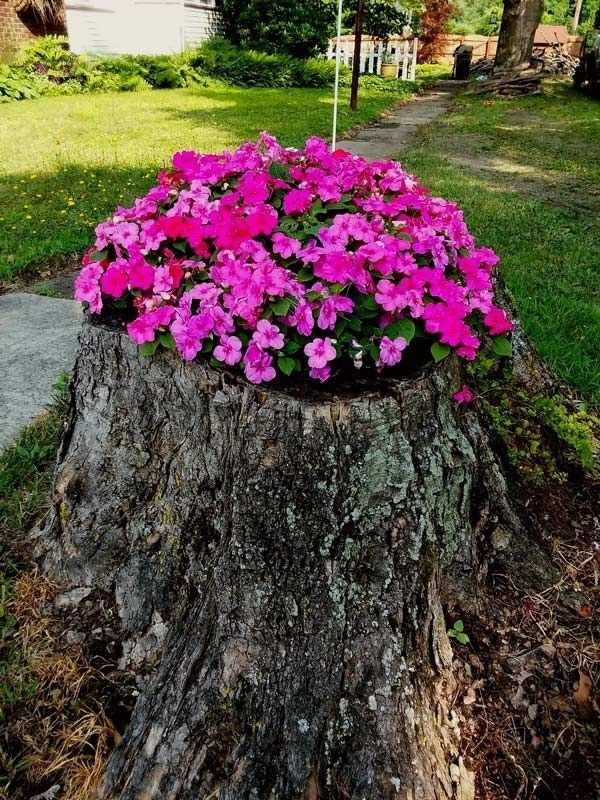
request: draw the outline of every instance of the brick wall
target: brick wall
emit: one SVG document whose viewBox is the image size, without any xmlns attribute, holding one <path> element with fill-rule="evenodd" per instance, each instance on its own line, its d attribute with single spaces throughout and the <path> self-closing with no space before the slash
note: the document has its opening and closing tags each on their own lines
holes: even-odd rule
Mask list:
<svg viewBox="0 0 600 800">
<path fill-rule="evenodd" d="M 0 61 L 15 53 L 23 43 L 37 36 L 48 34 L 66 34 L 66 27 L 64 21 L 45 26 L 29 13 L 16 14 L 13 0 L 0 0 Z"/>
</svg>

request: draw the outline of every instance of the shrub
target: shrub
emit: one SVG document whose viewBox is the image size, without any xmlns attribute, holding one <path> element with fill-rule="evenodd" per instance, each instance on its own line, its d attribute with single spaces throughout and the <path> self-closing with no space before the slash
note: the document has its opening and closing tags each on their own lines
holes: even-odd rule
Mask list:
<svg viewBox="0 0 600 800">
<path fill-rule="evenodd" d="M 335 17 L 335 4 L 327 0 L 253 0 L 221 0 L 220 8 L 223 19 L 227 38 L 233 42 L 248 47 L 255 47 L 262 52 L 284 54 L 299 58 L 307 58 L 324 51 L 329 37 L 333 32 Z"/>
<path fill-rule="evenodd" d="M 457 206 L 429 194 L 395 162 L 369 162 L 345 151 L 330 152 L 325 141 L 312 137 L 303 151 L 281 147 L 273 137 L 263 133 L 258 144 L 250 143 L 221 156 L 182 152 L 174 155 L 173 168 L 160 173 L 157 186 L 128 209 L 119 208 L 114 217 L 97 226 L 95 247 L 86 254 L 76 285 L 76 298 L 88 304 L 90 312 L 122 323 L 146 356 L 162 347 L 175 349 L 187 361 L 202 353 L 216 365 L 242 366 L 247 380 L 257 383 L 295 374 L 325 381 L 334 375 L 352 375 L 358 370 L 375 373 L 403 362 L 411 369 L 432 358 L 439 362 L 452 352 L 471 360 L 485 341 L 497 354 L 510 354 L 510 345 L 504 335 L 513 327 L 503 311 L 494 305 L 491 272 L 499 260 L 490 249 L 476 247 Z"/>
<path fill-rule="evenodd" d="M 215 37 L 202 45 L 192 57 L 191 63 L 200 72 L 208 76 L 218 78 L 232 85 L 278 88 L 304 87 L 316 88 L 334 85 L 335 63 L 321 59 L 298 59 L 288 56 L 263 53 L 237 46 L 220 37 Z M 346 75 L 349 71 L 344 67 L 343 71 Z"/>
<path fill-rule="evenodd" d="M 0 64 L 0 103 L 37 97 L 41 94 L 36 81 L 32 76 L 28 76 L 24 71 Z"/>
<path fill-rule="evenodd" d="M 17 64 L 24 69 L 45 76 L 51 81 L 59 83 L 72 78 L 77 67 L 77 56 L 68 50 L 68 39 L 64 36 L 49 35 L 33 39 L 24 46 L 17 60 Z"/>
</svg>

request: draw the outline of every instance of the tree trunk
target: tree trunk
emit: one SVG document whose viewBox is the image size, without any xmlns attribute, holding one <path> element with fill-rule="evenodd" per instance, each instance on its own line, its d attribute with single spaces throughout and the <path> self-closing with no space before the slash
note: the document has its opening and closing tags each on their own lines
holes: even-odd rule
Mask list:
<svg viewBox="0 0 600 800">
<path fill-rule="evenodd" d="M 110 760 L 103 787 L 103 798 L 259 800 L 367 799 L 442 800 L 473 797 L 472 777 L 457 758 L 458 730 L 449 706 L 451 653 L 442 608 L 446 600 L 475 604 L 479 582 L 498 532 L 518 530 L 503 477 L 476 411 L 460 409 L 451 398 L 461 380 L 454 360 L 402 381 L 384 379 L 375 386 L 311 394 L 249 385 L 242 378 L 199 361 L 187 365 L 168 352 L 145 360 L 125 334 L 86 322 L 73 382 L 71 409 L 56 471 L 53 513 L 38 538 L 44 570 L 72 585 L 97 586 L 114 594 L 124 633 L 123 666 L 139 667 L 163 654 L 139 699 L 122 742 Z"/>
<path fill-rule="evenodd" d="M 496 70 L 513 70 L 517 71 L 529 65 L 531 59 L 536 29 L 540 23 L 543 7 L 543 0 L 504 0 L 503 14 L 495 62 Z"/>
</svg>

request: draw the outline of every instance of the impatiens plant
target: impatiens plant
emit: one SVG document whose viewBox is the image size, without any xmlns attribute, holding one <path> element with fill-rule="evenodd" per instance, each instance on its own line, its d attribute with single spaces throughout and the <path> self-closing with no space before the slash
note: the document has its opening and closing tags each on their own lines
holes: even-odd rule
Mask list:
<svg viewBox="0 0 600 800">
<path fill-rule="evenodd" d="M 88 304 L 90 313 L 123 322 L 143 355 L 153 355 L 158 348 L 175 348 L 185 361 L 204 356 L 216 365 L 239 368 L 252 383 L 268 382 L 279 376 L 308 376 L 322 382 L 334 376 L 423 363 L 423 353 L 438 362 L 452 352 L 471 361 L 484 343 L 500 355 L 511 351 L 505 335 L 513 325 L 494 303 L 491 273 L 499 258 L 489 249 L 476 247 L 457 206 L 430 194 L 395 161 L 371 162 L 342 150 L 331 152 L 324 141 L 311 137 L 303 150 L 284 148 L 271 136 L 264 133 L 257 143 L 246 143 L 234 152 L 214 156 L 182 151 L 174 156 L 172 168 L 160 172 L 157 185 L 129 208 L 118 208 L 112 218 L 97 227 L 95 247 L 86 254 L 76 284 L 76 298 Z"/>
</svg>

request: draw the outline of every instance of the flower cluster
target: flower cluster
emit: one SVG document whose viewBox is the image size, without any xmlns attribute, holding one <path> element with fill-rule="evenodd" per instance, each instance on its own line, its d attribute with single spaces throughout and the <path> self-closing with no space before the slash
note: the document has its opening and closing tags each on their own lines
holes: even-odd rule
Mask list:
<svg viewBox="0 0 600 800">
<path fill-rule="evenodd" d="M 395 161 L 370 162 L 342 150 L 331 152 L 324 141 L 311 137 L 303 150 L 284 148 L 271 136 L 264 133 L 257 143 L 246 143 L 234 152 L 214 156 L 182 151 L 174 156 L 172 168 L 160 172 L 157 185 L 128 208 L 118 208 L 112 218 L 97 227 L 95 247 L 86 254 L 76 285 L 76 298 L 88 304 L 91 314 L 108 314 L 126 321 L 128 333 L 146 355 L 160 347 L 175 348 L 186 361 L 202 354 L 214 363 L 242 369 L 248 381 L 259 383 L 273 380 L 279 374 L 305 373 L 322 382 L 341 370 L 390 368 L 410 357 L 412 340 L 426 342 L 436 362 L 452 352 L 472 360 L 486 337 L 496 337 L 500 353 L 509 345 L 503 335 L 513 327 L 503 311 L 494 304 L 491 273 L 499 258 L 489 249 L 477 248 L 456 205 L 431 195 Z"/>
</svg>

